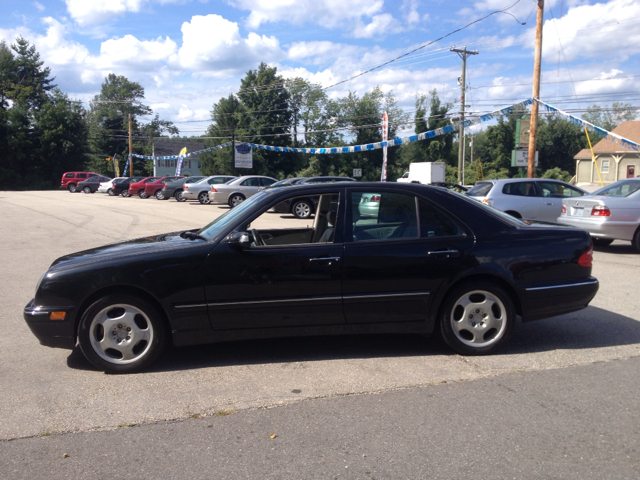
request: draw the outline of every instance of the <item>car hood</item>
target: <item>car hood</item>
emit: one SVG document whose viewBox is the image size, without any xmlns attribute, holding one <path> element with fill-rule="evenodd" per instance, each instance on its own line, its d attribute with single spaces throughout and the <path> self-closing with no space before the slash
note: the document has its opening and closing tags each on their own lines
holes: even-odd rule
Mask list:
<svg viewBox="0 0 640 480">
<path fill-rule="evenodd" d="M 204 242 L 201 240 L 192 240 L 180 237 L 180 232 L 174 232 L 155 236 L 150 236 L 106 245 L 78 252 L 60 257 L 52 263 L 50 270 L 58 270 L 93 263 L 104 262 L 113 259 L 131 255 L 147 254 L 173 248 L 179 245 L 190 244 L 194 242 Z"/>
</svg>

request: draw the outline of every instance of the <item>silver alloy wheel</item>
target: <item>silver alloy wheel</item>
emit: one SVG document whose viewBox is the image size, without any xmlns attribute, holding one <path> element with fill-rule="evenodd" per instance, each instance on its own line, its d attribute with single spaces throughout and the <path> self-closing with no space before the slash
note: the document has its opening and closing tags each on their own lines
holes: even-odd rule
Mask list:
<svg viewBox="0 0 640 480">
<path fill-rule="evenodd" d="M 232 207 L 236 207 L 237 206 L 244 201 L 244 197 L 242 195 L 236 194 L 232 196 L 229 201 L 229 205 Z"/>
<path fill-rule="evenodd" d="M 121 194 L 122 196 L 126 198 L 126 197 L 130 197 L 131 196 L 128 190 L 123 190 Z"/>
<path fill-rule="evenodd" d="M 102 360 L 115 365 L 125 365 L 139 360 L 150 351 L 155 334 L 152 323 L 147 315 L 137 307 L 127 304 L 114 304 L 107 307 L 98 312 L 92 320 L 89 329 L 89 337 L 92 349 Z"/>
<path fill-rule="evenodd" d="M 115 196 L 115 194 L 113 190 L 113 188 L 109 188 L 107 191 L 108 195 L 111 196 Z"/>
<path fill-rule="evenodd" d="M 148 196 L 143 189 L 141 190 L 139 190 L 138 194 L 139 198 L 143 198 L 143 199 L 148 197 Z"/>
<path fill-rule="evenodd" d="M 201 204 L 205 205 L 210 203 L 210 199 L 208 193 L 209 192 L 203 191 L 198 195 L 198 199 Z"/>
<path fill-rule="evenodd" d="M 91 192 L 91 188 L 89 187 L 85 187 L 84 186 L 83 191 L 86 194 L 90 194 Z"/>
<path fill-rule="evenodd" d="M 307 218 L 311 215 L 312 211 L 311 205 L 306 201 L 299 201 L 294 204 L 292 210 L 295 217 L 302 218 Z"/>
<path fill-rule="evenodd" d="M 164 195 L 161 190 L 158 190 L 155 194 L 156 199 L 159 200 L 163 200 L 165 199 Z"/>
<path fill-rule="evenodd" d="M 508 325 L 507 312 L 501 300 L 495 295 L 487 291 L 481 290 L 473 290 L 464 294 L 454 303 L 449 320 L 454 334 L 461 343 L 473 348 L 487 347 L 498 342 L 504 334 Z"/>
<path fill-rule="evenodd" d="M 186 201 L 186 198 L 183 196 L 182 191 L 183 190 L 177 190 L 174 196 L 175 196 L 175 198 L 178 202 L 182 202 Z"/>
<path fill-rule="evenodd" d="M 71 193 L 75 193 L 77 189 L 77 186 L 74 184 L 69 184 L 68 187 L 69 192 Z"/>
</svg>

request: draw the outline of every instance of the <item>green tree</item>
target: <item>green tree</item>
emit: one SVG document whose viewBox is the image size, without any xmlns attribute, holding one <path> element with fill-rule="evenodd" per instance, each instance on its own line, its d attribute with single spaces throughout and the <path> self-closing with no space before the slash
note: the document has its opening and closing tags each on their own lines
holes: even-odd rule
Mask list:
<svg viewBox="0 0 640 480">
<path fill-rule="evenodd" d="M 610 108 L 603 108 L 597 105 L 591 107 L 587 107 L 587 113 L 583 114 L 582 118 L 594 125 L 609 131 L 611 131 L 624 121 L 631 121 L 636 119 L 637 111 L 637 107 L 627 103 L 617 102 L 613 102 Z"/>
</svg>

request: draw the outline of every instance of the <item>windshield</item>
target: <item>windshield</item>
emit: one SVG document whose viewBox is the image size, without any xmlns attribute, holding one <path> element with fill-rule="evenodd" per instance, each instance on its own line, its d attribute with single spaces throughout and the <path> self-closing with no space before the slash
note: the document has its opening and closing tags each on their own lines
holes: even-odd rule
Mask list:
<svg viewBox="0 0 640 480">
<path fill-rule="evenodd" d="M 598 190 L 593 193 L 594 196 L 604 196 L 625 197 L 630 195 L 640 189 L 640 181 L 635 179 L 628 179 L 619 181 Z"/>
<path fill-rule="evenodd" d="M 197 233 L 209 240 L 221 232 L 227 229 L 236 222 L 239 217 L 254 204 L 270 193 L 264 192 L 259 192 L 223 214 L 201 229 Z"/>
</svg>

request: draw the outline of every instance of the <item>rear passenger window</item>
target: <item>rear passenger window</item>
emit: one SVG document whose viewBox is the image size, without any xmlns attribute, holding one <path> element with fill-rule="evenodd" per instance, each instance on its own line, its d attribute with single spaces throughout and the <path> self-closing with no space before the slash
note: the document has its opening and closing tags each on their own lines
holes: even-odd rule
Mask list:
<svg viewBox="0 0 640 480">
<path fill-rule="evenodd" d="M 420 199 L 418 204 L 419 208 L 420 229 L 421 237 L 436 237 L 460 235 L 463 233 L 459 226 L 445 214 L 434 206 Z"/>
<path fill-rule="evenodd" d="M 268 186 L 276 182 L 274 181 L 276 180 L 265 178 L 261 178 L 260 181 L 262 186 Z"/>
<path fill-rule="evenodd" d="M 351 196 L 352 214 L 352 227 L 353 241 L 381 240 L 405 238 L 418 238 L 418 225 L 416 203 L 416 198 L 410 195 L 381 192 L 352 192 Z"/>
<path fill-rule="evenodd" d="M 66 175 L 65 173 L 65 178 L 74 178 L 74 175 L 76 174 L 72 173 L 67 173 Z"/>
<path fill-rule="evenodd" d="M 77 178 L 87 178 L 87 174 L 85 173 L 78 173 L 77 176 Z"/>
<path fill-rule="evenodd" d="M 526 196 L 536 196 L 535 186 L 533 182 L 514 182 L 512 183 L 506 183 L 503 188 L 503 194 L 507 195 Z"/>
</svg>

